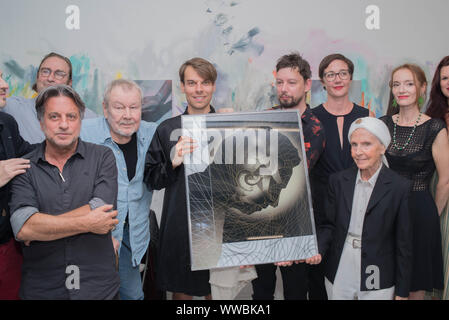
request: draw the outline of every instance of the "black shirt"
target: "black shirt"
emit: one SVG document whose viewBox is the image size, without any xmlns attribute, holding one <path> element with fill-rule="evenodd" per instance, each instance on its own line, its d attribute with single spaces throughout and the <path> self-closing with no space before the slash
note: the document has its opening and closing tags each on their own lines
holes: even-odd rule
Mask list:
<svg viewBox="0 0 449 320">
<path fill-rule="evenodd" d="M 320 157 L 325 147 L 326 142 L 325 139 L 325 133 L 323 127 L 321 123 L 311 110 L 308 104 L 306 108 L 301 116 L 304 144 L 307 159 L 307 163 L 309 172 L 310 172 Z M 278 105 L 268 110 L 288 110 L 290 109 L 285 109 Z"/>
<path fill-rule="evenodd" d="M 3 142 L 1 140 L 0 142 L 0 161 L 5 160 L 6 160 L 6 154 L 4 150 Z M 1 135 L 2 128 L 1 126 L 0 129 L 0 133 Z"/>
<path fill-rule="evenodd" d="M 7 160 L 7 159 L 4 146 L 2 141 L 0 139 L 0 161 Z M 6 197 L 7 195 L 6 188 L 0 188 L 0 196 L 2 199 Z M 2 134 L 3 128 L 4 127 L 0 125 L 0 134 Z M 4 208 L 2 207 L 1 207 L 0 210 Z"/>
<path fill-rule="evenodd" d="M 118 144 L 117 142 L 118 147 L 122 150 L 124 156 L 127 169 L 128 180 L 131 181 L 135 175 L 136 168 L 137 162 L 137 135 L 138 134 L 134 133 L 131 138 L 131 139 L 128 143 L 122 144 Z M 128 213 L 127 214 L 125 219 L 126 225 L 129 222 Z"/>
<path fill-rule="evenodd" d="M 45 142 L 41 143 L 36 150 L 26 156 L 30 159 L 31 168 L 25 173 L 13 179 L 11 189 L 11 224 L 16 235 L 21 227 L 31 215 L 37 212 L 53 215 L 60 215 L 90 203 L 92 208 L 92 199 L 101 199 L 103 203 L 116 205 L 117 197 L 117 171 L 114 154 L 109 148 L 85 142 L 79 139 L 76 151 L 67 161 L 60 176 L 59 169 L 45 160 Z M 110 232 L 104 235 L 84 233 L 52 241 L 32 241 L 30 246 L 22 246 L 24 259 L 22 269 L 22 280 L 20 292 L 21 299 L 113 299 L 119 290 L 119 278 L 115 268 L 115 256 Z M 79 289 L 70 289 L 66 288 L 67 272 L 69 266 L 78 266 L 80 273 Z"/>
<path fill-rule="evenodd" d="M 135 175 L 136 168 L 137 162 L 137 142 L 136 133 L 134 133 L 131 138 L 131 140 L 127 143 L 123 144 L 119 144 L 117 143 L 118 146 L 122 151 L 123 152 L 127 168 L 128 180 L 131 181 Z"/>
<path fill-rule="evenodd" d="M 15 158 L 21 157 L 34 149 L 35 145 L 31 145 L 20 137 L 17 123 L 12 116 L 0 111 L 0 161 Z M 10 195 L 10 187 L 11 183 L 9 183 L 0 188 L 0 244 L 8 242 L 13 236 L 10 224 L 10 216 L 8 204 Z"/>
<path fill-rule="evenodd" d="M 0 212 L 0 244 L 1 244 L 9 240 L 12 236 L 12 231 L 10 227 L 9 220 L 6 209 L 8 196 L 9 197 L 7 189 L 2 187 L 0 190 L 0 197 L 1 201 Z M 7 160 L 5 150 L 2 142 L 0 139 L 0 161 Z M 2 126 L 0 126 L 0 134 L 2 134 Z"/>
</svg>

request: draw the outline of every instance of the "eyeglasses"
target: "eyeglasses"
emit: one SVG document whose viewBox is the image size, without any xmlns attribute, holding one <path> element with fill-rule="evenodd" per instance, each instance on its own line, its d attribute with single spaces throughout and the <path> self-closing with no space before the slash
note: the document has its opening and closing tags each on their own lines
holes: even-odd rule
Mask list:
<svg viewBox="0 0 449 320">
<path fill-rule="evenodd" d="M 337 75 L 338 75 L 341 80 L 345 80 L 349 78 L 350 75 L 349 70 L 342 70 L 336 73 L 332 72 L 325 73 L 324 76 L 326 80 L 330 82 L 334 81 Z"/>
<path fill-rule="evenodd" d="M 54 75 L 55 79 L 60 80 L 64 79 L 67 75 L 67 73 L 63 71 L 59 70 L 55 70 L 57 71 L 54 71 Z M 41 68 L 39 71 L 40 75 L 44 77 L 49 77 L 52 73 L 53 72 L 51 69 L 47 68 Z"/>
</svg>

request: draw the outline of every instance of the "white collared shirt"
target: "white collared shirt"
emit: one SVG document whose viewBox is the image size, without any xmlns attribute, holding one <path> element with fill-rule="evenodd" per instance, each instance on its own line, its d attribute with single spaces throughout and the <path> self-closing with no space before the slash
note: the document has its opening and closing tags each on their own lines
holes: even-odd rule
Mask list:
<svg viewBox="0 0 449 320">
<path fill-rule="evenodd" d="M 370 198 L 378 177 L 380 171 L 382 167 L 382 163 L 376 172 L 372 176 L 369 180 L 365 181 L 361 179 L 360 169 L 358 171 L 355 184 L 354 196 L 353 199 L 350 224 L 348 229 L 348 233 L 353 234 L 351 235 L 361 237 L 363 229 L 363 224 L 366 211 Z"/>
</svg>

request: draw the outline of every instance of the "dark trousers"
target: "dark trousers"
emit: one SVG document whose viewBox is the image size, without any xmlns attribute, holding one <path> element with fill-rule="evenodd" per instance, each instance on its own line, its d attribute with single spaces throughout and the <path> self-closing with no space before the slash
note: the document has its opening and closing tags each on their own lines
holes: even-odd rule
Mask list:
<svg viewBox="0 0 449 320">
<path fill-rule="evenodd" d="M 279 267 L 281 272 L 283 282 L 284 300 L 307 300 L 307 273 L 308 271 L 306 263 L 300 263 L 298 264 L 294 264 L 289 267 Z M 255 265 L 258 277 L 252 281 L 253 291 L 253 300 L 274 300 L 274 295 L 276 283 L 276 268 L 278 267 L 273 264 L 264 264 L 262 265 Z"/>
<path fill-rule="evenodd" d="M 323 263 L 316 265 L 307 265 L 308 271 L 308 286 L 309 300 L 328 300 L 327 293 L 325 287 L 324 272 L 323 267 Z"/>
</svg>

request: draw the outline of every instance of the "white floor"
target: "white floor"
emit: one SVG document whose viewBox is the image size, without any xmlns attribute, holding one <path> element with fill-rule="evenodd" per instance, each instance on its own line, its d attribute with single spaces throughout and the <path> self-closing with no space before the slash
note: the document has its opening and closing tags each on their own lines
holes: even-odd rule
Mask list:
<svg viewBox="0 0 449 320">
<path fill-rule="evenodd" d="M 235 300 L 252 300 L 252 294 L 253 292 L 251 283 L 249 283 L 246 287 L 242 289 L 242 290 L 236 298 Z M 275 300 L 283 300 L 282 283 L 281 273 L 280 272 L 278 267 L 277 272 L 277 280 L 275 292 Z M 171 301 L 172 295 L 169 291 L 167 294 L 167 299 Z M 195 300 L 200 300 L 205 299 L 202 297 L 194 297 Z"/>
</svg>

